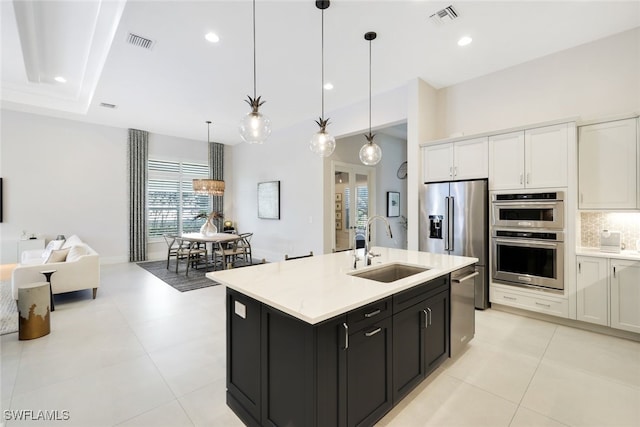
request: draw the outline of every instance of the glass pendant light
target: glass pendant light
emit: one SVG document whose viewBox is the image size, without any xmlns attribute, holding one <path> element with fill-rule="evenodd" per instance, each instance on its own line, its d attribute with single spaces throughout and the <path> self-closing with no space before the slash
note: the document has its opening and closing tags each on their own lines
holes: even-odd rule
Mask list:
<svg viewBox="0 0 640 427">
<path fill-rule="evenodd" d="M 256 143 L 261 144 L 267 139 L 271 132 L 271 121 L 259 111 L 259 107 L 263 105 L 266 101 L 261 101 L 261 97 L 256 95 L 256 46 L 255 11 L 255 0 L 253 0 L 253 68 L 254 94 L 253 99 L 250 95 L 246 101 L 251 106 L 252 110 L 241 120 L 239 128 L 240 134 L 244 141 L 251 144 Z"/>
<path fill-rule="evenodd" d="M 309 145 L 311 151 L 323 157 L 328 157 L 334 152 L 336 144 L 335 138 L 326 131 L 326 128 L 329 123 L 329 119 L 324 119 L 324 33 L 324 10 L 330 6 L 330 1 L 328 0 L 323 1 L 319 0 L 315 2 L 317 8 L 321 10 L 322 14 L 321 25 L 321 74 L 322 104 L 321 117 L 315 121 L 321 129 L 312 136 Z"/>
<path fill-rule="evenodd" d="M 382 155 L 382 150 L 374 141 L 375 135 L 371 133 L 371 41 L 375 39 L 378 35 L 374 32 L 367 32 L 364 36 L 365 40 L 369 41 L 369 134 L 364 135 L 367 141 L 360 150 L 359 155 L 361 162 L 366 165 L 371 166 L 375 165 L 380 162 Z"/>
</svg>

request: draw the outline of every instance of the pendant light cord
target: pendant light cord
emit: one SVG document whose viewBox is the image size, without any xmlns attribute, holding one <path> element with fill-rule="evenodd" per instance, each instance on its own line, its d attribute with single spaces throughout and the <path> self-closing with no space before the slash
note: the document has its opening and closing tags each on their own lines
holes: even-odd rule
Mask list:
<svg viewBox="0 0 640 427">
<path fill-rule="evenodd" d="M 322 120 L 324 120 L 324 9 L 322 9 L 321 14 L 321 81 L 321 108 Z"/>
<path fill-rule="evenodd" d="M 369 135 L 371 135 L 371 110 L 372 112 L 371 104 L 372 106 L 371 97 L 371 71 L 372 67 L 371 54 L 372 50 L 371 45 L 371 40 L 369 40 Z"/>
<path fill-rule="evenodd" d="M 256 29 L 255 8 L 255 0 L 253 0 L 253 72 L 254 94 L 254 99 L 256 99 Z"/>
</svg>

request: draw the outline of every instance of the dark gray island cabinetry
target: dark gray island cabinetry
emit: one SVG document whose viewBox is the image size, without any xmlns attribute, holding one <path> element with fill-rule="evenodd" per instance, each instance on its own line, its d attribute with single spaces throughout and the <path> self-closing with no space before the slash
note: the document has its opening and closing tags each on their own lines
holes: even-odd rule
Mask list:
<svg viewBox="0 0 640 427">
<path fill-rule="evenodd" d="M 231 289 L 227 290 L 227 403 L 248 426 L 372 426 L 406 394 L 449 356 L 449 279 L 447 275 L 314 325 L 309 324 Z"/>
<path fill-rule="evenodd" d="M 361 267 L 354 271 L 352 254 L 344 252 L 290 261 L 208 273 L 208 277 L 227 286 L 227 405 L 249 426 L 369 426 L 374 424 L 449 356 L 451 343 L 451 318 L 452 308 L 451 273 L 475 263 L 478 259 L 387 248 L 373 248 L 381 255 L 372 266 Z M 410 275 L 387 282 L 379 280 L 390 268 L 394 271 L 411 271 Z"/>
</svg>

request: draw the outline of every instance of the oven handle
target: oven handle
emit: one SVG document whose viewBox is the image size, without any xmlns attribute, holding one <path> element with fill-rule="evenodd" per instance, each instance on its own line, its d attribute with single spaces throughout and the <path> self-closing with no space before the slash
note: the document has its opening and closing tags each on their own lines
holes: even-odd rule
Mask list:
<svg viewBox="0 0 640 427">
<path fill-rule="evenodd" d="M 557 208 L 561 200 L 544 202 L 534 201 L 529 202 L 515 201 L 498 201 L 494 200 L 493 202 L 494 206 L 498 206 L 499 207 L 503 206 L 510 207 L 524 207 L 528 208 L 533 207 L 546 207 Z"/>
<path fill-rule="evenodd" d="M 547 242 L 536 240 L 521 240 L 513 239 L 515 240 L 507 239 L 502 239 L 494 238 L 495 243 L 502 243 L 511 245 L 515 246 L 534 247 L 550 247 L 557 248 L 561 242 Z"/>
</svg>

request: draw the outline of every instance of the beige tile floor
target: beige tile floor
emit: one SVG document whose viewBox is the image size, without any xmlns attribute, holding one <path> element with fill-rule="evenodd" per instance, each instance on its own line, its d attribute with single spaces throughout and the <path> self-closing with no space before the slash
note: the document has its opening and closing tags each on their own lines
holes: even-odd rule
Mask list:
<svg viewBox="0 0 640 427">
<path fill-rule="evenodd" d="M 176 291 L 134 264 L 102 266 L 102 286 L 96 300 L 91 300 L 89 293 L 58 298 L 50 335 L 31 341 L 18 341 L 16 333 L 1 337 L 1 387 L 2 421 L 7 427 L 24 425 L 105 426 L 238 426 L 242 424 L 225 405 L 225 349 L 224 288 L 220 286 L 183 293 Z M 640 426 L 640 343 L 583 331 L 494 310 L 477 312 L 477 334 L 464 354 L 454 361 L 449 360 L 380 421 L 378 425 L 407 427 L 420 426 Z M 8 419 L 10 414 L 3 410 L 68 411 L 69 420 L 50 423 L 42 421 L 21 422 Z"/>
</svg>

